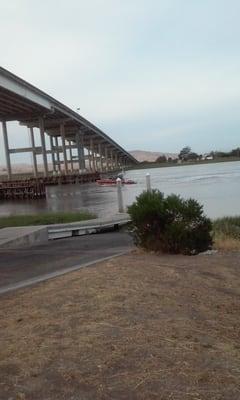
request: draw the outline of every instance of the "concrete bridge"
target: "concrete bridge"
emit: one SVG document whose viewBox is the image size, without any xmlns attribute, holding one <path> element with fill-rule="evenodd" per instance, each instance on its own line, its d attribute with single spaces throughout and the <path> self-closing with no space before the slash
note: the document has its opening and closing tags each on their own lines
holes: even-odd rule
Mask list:
<svg viewBox="0 0 240 400">
<path fill-rule="evenodd" d="M 70 174 L 77 170 L 80 173 L 109 171 L 137 163 L 137 160 L 97 127 L 74 111 L 32 85 L 6 70 L 0 67 L 0 120 L 2 123 L 2 129 L 6 161 L 6 167 L 9 181 L 12 179 L 11 154 L 28 152 L 32 153 L 33 165 L 33 173 L 36 178 L 39 176 L 39 166 L 37 160 L 37 155 L 42 155 L 43 172 L 45 177 L 53 175 L 64 174 Z M 20 125 L 26 126 L 29 130 L 30 136 L 31 146 L 24 148 L 9 148 L 7 121 L 19 121 Z M 36 147 L 35 140 L 36 130 L 40 135 L 41 145 Z M 49 136 L 50 147 L 48 148 L 46 142 L 46 135 Z"/>
</svg>

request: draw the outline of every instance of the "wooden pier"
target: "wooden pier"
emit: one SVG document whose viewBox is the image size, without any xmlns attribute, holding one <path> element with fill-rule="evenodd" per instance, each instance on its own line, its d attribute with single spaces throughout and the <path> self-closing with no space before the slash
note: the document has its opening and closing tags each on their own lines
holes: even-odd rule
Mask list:
<svg viewBox="0 0 240 400">
<path fill-rule="evenodd" d="M 41 182 L 35 181 L 36 182 L 28 180 L 30 181 L 25 180 L 27 181 L 10 181 L 2 183 L 0 183 L 0 199 L 8 200 L 19 199 L 33 199 L 44 198 L 46 195 L 45 184 Z"/>
<path fill-rule="evenodd" d="M 67 184 L 82 184 L 96 181 L 96 179 L 99 179 L 99 173 L 95 173 L 77 174 L 54 176 L 49 177 L 34 179 L 34 178 L 22 180 L 9 181 L 5 181 L 0 183 L 0 200 L 13 200 L 24 199 L 28 200 L 44 198 L 46 197 L 46 186 L 50 185 Z"/>
<path fill-rule="evenodd" d="M 65 184 L 74 184 L 78 183 L 81 184 L 85 183 L 94 182 L 98 179 L 99 179 L 100 175 L 97 171 L 92 173 L 78 174 L 77 173 L 73 174 L 62 175 L 56 176 L 51 176 L 43 178 L 41 178 L 41 180 L 46 186 L 50 185 Z"/>
</svg>

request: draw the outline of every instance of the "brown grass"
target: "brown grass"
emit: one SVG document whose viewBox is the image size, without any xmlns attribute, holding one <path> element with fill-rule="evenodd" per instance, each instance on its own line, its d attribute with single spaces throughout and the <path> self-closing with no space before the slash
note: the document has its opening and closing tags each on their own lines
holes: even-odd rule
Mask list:
<svg viewBox="0 0 240 400">
<path fill-rule="evenodd" d="M 214 241 L 214 248 L 218 250 L 225 251 L 239 251 L 240 249 L 240 240 L 235 239 L 230 237 L 224 236 L 218 236 L 220 237 L 216 237 Z"/>
<path fill-rule="evenodd" d="M 12 399 L 37 400 L 64 399 L 71 400 L 110 399 L 215 400 L 236 400 L 240 398 L 240 345 L 239 328 L 240 284 L 239 275 L 240 253 L 218 254 L 210 256 L 160 256 L 138 252 L 115 259 L 91 268 L 87 268 L 1 298 L 0 400 Z"/>
</svg>

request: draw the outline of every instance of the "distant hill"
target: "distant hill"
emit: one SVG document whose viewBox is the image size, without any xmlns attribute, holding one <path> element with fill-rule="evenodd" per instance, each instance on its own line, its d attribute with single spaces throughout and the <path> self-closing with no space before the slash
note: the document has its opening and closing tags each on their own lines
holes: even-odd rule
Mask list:
<svg viewBox="0 0 240 400">
<path fill-rule="evenodd" d="M 139 161 L 141 162 L 144 161 L 155 162 L 158 157 L 160 156 L 164 156 L 165 154 L 166 158 L 169 158 L 175 159 L 179 156 L 175 153 L 171 153 L 157 152 L 146 151 L 138 150 L 129 151 L 129 153 Z"/>
</svg>

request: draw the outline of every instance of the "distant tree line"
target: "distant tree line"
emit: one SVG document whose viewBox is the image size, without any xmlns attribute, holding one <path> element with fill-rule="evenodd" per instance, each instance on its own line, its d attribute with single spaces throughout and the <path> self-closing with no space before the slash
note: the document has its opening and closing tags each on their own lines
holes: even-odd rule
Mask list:
<svg viewBox="0 0 240 400">
<path fill-rule="evenodd" d="M 210 154 L 214 157 L 212 158 L 216 158 L 233 157 L 239 157 L 240 159 L 240 147 L 237 147 L 237 148 L 230 150 L 232 151 L 227 152 L 217 151 L 212 151 Z"/>
<path fill-rule="evenodd" d="M 185 146 L 180 152 L 178 156 L 179 160 L 184 161 L 188 161 L 192 160 L 194 161 L 200 158 L 201 156 L 194 152 L 192 152 L 191 148 L 189 146 Z"/>
<path fill-rule="evenodd" d="M 216 151 L 212 151 L 206 154 L 199 154 L 193 151 L 192 151 L 191 147 L 187 146 L 186 146 L 178 153 L 178 158 L 174 159 L 170 157 L 168 158 L 164 155 L 159 156 L 156 160 L 155 162 L 158 163 L 175 162 L 176 164 L 179 160 L 183 162 L 192 161 L 217 159 L 222 158 L 240 157 L 240 147 L 235 148 L 228 152 Z"/>
<path fill-rule="evenodd" d="M 185 146 L 179 153 L 177 157 L 167 157 L 167 156 L 163 154 L 158 157 L 155 161 L 151 161 L 145 160 L 140 162 L 143 166 L 146 164 L 156 164 L 171 163 L 198 161 L 210 160 L 214 160 L 224 158 L 240 158 L 240 147 L 235 148 L 228 152 L 216 151 L 211 151 L 208 153 L 203 154 L 199 154 L 193 151 L 192 150 L 190 146 Z"/>
<path fill-rule="evenodd" d="M 215 159 L 222 158 L 235 157 L 239 157 L 240 159 L 240 147 L 233 149 L 232 150 L 228 152 L 216 151 L 212 151 L 204 155 L 193 152 L 189 146 L 185 146 L 180 152 L 178 156 L 179 160 L 184 161 L 192 161 L 206 159 Z"/>
<path fill-rule="evenodd" d="M 158 163 L 174 162 L 178 162 L 176 161 L 178 160 L 171 157 L 167 157 L 164 155 L 162 155 L 158 157 L 155 162 Z"/>
</svg>

